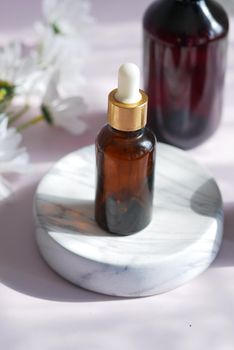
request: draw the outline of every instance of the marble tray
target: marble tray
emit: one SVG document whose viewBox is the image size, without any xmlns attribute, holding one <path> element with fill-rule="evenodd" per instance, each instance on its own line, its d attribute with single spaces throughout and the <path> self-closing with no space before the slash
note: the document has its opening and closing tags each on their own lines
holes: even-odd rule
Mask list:
<svg viewBox="0 0 234 350">
<path fill-rule="evenodd" d="M 216 257 L 222 238 L 223 218 L 222 199 L 216 183 L 210 174 L 193 160 L 189 158 L 185 152 L 164 144 L 158 144 L 154 204 L 154 215 L 151 224 L 141 232 L 130 236 L 115 236 L 101 230 L 94 221 L 93 206 L 95 187 L 95 154 L 93 145 L 70 154 L 58 162 L 41 181 L 36 192 L 34 210 L 36 225 L 36 238 L 41 254 L 50 266 L 58 273 L 68 280 L 84 288 L 109 295 L 134 297 L 151 295 L 168 291 L 192 279 L 206 269 Z"/>
</svg>

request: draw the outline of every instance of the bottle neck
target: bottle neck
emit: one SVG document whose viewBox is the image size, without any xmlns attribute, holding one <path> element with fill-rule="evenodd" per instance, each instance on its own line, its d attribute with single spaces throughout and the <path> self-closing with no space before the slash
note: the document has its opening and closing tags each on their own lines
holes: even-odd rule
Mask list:
<svg viewBox="0 0 234 350">
<path fill-rule="evenodd" d="M 110 127 L 111 132 L 113 132 L 117 137 L 125 139 L 134 138 L 136 138 L 142 135 L 143 131 L 144 131 L 144 127 L 138 130 L 132 131 L 121 131 L 114 128 L 110 125 L 108 124 L 109 129 Z"/>
</svg>

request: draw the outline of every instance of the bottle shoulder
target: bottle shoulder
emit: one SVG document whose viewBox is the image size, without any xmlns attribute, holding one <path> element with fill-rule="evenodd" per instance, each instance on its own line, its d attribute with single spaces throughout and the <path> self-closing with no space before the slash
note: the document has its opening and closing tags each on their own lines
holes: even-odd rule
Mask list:
<svg viewBox="0 0 234 350">
<path fill-rule="evenodd" d="M 157 39 L 170 44 L 182 44 L 196 45 L 222 38 L 227 36 L 229 28 L 229 23 L 227 14 L 221 5 L 212 0 L 189 1 L 165 0 L 160 0 L 151 4 L 147 9 L 144 15 L 143 22 L 144 30 Z"/>
<path fill-rule="evenodd" d="M 99 152 L 108 153 L 116 156 L 117 157 L 125 158 L 129 159 L 141 157 L 150 152 L 154 151 L 156 143 L 156 139 L 152 131 L 147 128 L 142 129 L 138 132 L 133 133 L 125 132 L 119 132 L 106 125 L 100 131 L 97 136 L 96 141 L 96 147 Z"/>
</svg>

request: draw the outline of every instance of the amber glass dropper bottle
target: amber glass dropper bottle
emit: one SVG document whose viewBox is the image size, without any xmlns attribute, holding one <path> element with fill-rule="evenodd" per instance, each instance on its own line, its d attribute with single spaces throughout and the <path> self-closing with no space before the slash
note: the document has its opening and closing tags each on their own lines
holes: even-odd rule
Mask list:
<svg viewBox="0 0 234 350">
<path fill-rule="evenodd" d="M 156 140 L 154 135 L 149 129 L 145 127 L 146 123 L 148 97 L 139 87 L 140 73 L 138 67 L 134 64 L 128 63 L 121 66 L 119 70 L 118 83 L 118 88 L 110 92 L 108 100 L 108 124 L 102 128 L 97 137 L 96 142 L 96 154 L 97 176 L 95 206 L 95 217 L 98 225 L 105 230 L 114 234 L 127 235 L 140 231 L 148 225 L 151 219 L 152 213 L 154 178 L 155 150 Z"/>
</svg>

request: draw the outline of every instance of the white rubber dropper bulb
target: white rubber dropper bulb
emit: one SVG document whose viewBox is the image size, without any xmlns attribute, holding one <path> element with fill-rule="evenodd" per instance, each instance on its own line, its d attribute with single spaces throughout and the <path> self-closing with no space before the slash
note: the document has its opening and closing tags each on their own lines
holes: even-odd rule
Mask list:
<svg viewBox="0 0 234 350">
<path fill-rule="evenodd" d="M 118 87 L 117 91 L 115 95 L 116 100 L 125 104 L 132 104 L 136 103 L 140 101 L 142 96 L 139 90 L 140 82 L 140 71 L 137 65 L 136 65 L 132 63 L 126 63 L 122 65 L 121 65 L 118 72 Z"/>
</svg>

